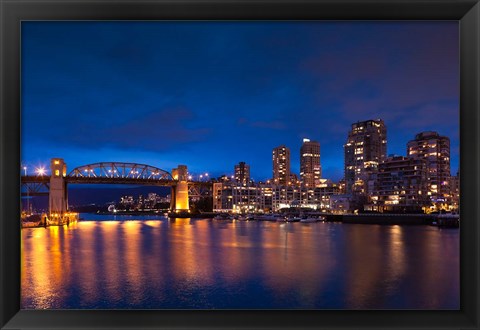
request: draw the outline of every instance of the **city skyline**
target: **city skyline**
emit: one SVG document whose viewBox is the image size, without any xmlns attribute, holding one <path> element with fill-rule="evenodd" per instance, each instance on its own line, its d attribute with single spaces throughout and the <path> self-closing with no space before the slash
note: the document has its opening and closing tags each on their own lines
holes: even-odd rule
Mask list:
<svg viewBox="0 0 480 330">
<path fill-rule="evenodd" d="M 451 139 L 451 171 L 454 175 L 458 169 L 459 146 L 458 75 L 458 24 L 451 22 L 309 22 L 220 23 L 216 22 L 81 22 L 26 22 L 22 30 L 22 159 L 30 169 L 42 165 L 48 167 L 49 158 L 63 157 L 69 170 L 77 166 L 104 161 L 129 161 L 158 166 L 169 171 L 184 163 L 192 173 L 233 174 L 234 165 L 243 161 L 250 166 L 250 176 L 258 182 L 272 177 L 271 150 L 284 143 L 291 151 L 291 173 L 300 173 L 299 151 L 304 138 L 319 141 L 321 148 L 322 177 L 337 181 L 343 177 L 343 149 L 351 123 L 382 117 L 388 129 L 387 154 L 406 155 L 406 144 L 420 132 L 435 131 Z M 50 123 L 64 119 L 65 124 L 51 129 Z"/>
<path fill-rule="evenodd" d="M 273 169 L 273 175 L 259 180 L 256 180 L 250 177 L 250 164 L 243 161 L 238 161 L 232 166 L 233 170 L 227 168 L 223 171 L 215 173 L 201 172 L 195 173 L 188 172 L 191 174 L 188 179 L 198 180 L 200 181 L 205 180 L 216 179 L 225 176 L 239 181 L 238 176 L 239 166 L 246 166 L 247 170 L 246 174 L 240 174 L 248 178 L 239 180 L 245 183 L 249 181 L 248 179 L 253 181 L 262 182 L 273 180 L 275 181 L 275 150 L 280 149 L 287 149 L 288 155 L 287 159 L 283 161 L 286 162 L 289 170 L 286 173 L 288 177 L 296 176 L 301 180 L 300 172 L 294 172 L 289 169 L 292 167 L 290 152 L 290 148 L 284 144 L 283 145 L 273 148 L 274 160 L 274 164 L 271 164 L 271 172 Z M 41 163 L 40 165 L 28 168 L 27 164 L 22 161 L 22 167 L 20 170 L 25 174 L 28 169 L 28 174 L 44 175 L 49 173 L 50 169 L 47 162 Z M 424 131 L 416 134 L 415 137 L 405 143 L 405 148 L 408 149 L 410 144 L 420 135 L 433 133 L 440 137 L 442 135 L 435 131 Z M 403 153 L 387 153 L 385 157 L 396 157 L 400 156 L 405 157 L 411 157 L 410 153 L 407 152 Z M 320 175 L 320 179 L 328 179 L 336 182 L 347 179 L 343 175 L 337 179 Z M 449 167 L 451 167 L 450 175 L 455 176 L 459 170 L 454 171 L 450 164 L 450 159 L 449 161 Z M 303 138 L 303 146 L 306 141 L 310 143 L 310 139 Z M 345 164 L 345 160 L 341 169 L 345 171 L 346 162 Z M 342 150 L 344 150 L 349 141 L 347 140 Z M 289 180 L 285 180 L 282 184 L 286 185 Z M 359 121 L 351 125 L 355 125 L 362 122 Z M 363 122 L 375 121 L 377 120 L 367 120 Z M 300 146 L 299 150 L 301 153 L 302 146 Z M 320 164 L 320 174 L 321 172 L 321 162 Z M 195 177 L 191 176 L 194 174 Z"/>
</svg>

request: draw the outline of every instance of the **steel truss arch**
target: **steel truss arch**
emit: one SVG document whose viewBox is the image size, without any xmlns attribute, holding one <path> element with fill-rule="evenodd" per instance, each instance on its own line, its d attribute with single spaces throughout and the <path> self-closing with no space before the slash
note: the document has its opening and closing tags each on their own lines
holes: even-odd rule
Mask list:
<svg viewBox="0 0 480 330">
<path fill-rule="evenodd" d="M 99 162 L 101 163 L 96 163 L 80 166 L 72 170 L 68 175 L 68 177 L 77 178 L 91 178 L 114 179 L 150 180 L 152 181 L 169 180 L 173 180 L 172 175 L 168 172 L 159 168 L 144 164 L 117 162 Z"/>
</svg>

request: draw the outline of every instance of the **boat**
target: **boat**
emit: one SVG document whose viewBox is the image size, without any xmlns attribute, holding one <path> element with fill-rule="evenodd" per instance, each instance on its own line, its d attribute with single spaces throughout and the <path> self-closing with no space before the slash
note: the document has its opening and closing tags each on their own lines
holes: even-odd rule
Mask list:
<svg viewBox="0 0 480 330">
<path fill-rule="evenodd" d="M 301 221 L 301 217 L 297 216 L 290 216 L 286 218 L 286 221 L 289 222 L 297 222 Z"/>
<path fill-rule="evenodd" d="M 247 214 L 243 215 L 240 215 L 238 218 L 239 221 L 249 221 L 254 220 L 254 216 L 251 214 Z"/>
</svg>

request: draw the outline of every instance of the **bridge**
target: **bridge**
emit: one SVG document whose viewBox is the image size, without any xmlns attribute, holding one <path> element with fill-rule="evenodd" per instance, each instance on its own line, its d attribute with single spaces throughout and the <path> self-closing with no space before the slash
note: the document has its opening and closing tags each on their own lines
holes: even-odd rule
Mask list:
<svg viewBox="0 0 480 330">
<path fill-rule="evenodd" d="M 117 184 L 163 186 L 171 187 L 171 198 L 170 211 L 175 212 L 189 212 L 189 197 L 201 195 L 201 189 L 210 186 L 205 182 L 188 181 L 187 165 L 180 165 L 171 172 L 152 166 L 143 164 L 118 162 L 104 162 L 85 165 L 75 168 L 67 174 L 66 164 L 62 158 L 53 158 L 50 163 L 51 175 L 25 175 L 21 177 L 22 191 L 22 196 L 49 196 L 49 214 L 63 215 L 68 212 L 68 184 Z"/>
</svg>

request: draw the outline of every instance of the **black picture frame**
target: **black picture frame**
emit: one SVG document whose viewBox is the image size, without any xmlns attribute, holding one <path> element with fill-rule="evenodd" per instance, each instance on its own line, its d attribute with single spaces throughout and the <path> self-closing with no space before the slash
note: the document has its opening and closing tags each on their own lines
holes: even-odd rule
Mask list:
<svg viewBox="0 0 480 330">
<path fill-rule="evenodd" d="M 75 0 L 0 0 L 1 55 L 0 164 L 0 325 L 3 329 L 182 329 L 208 328 L 235 329 L 299 328 L 332 329 L 479 329 L 479 243 L 480 133 L 480 5 L 478 0 L 325 0 L 279 0 L 275 1 L 257 0 L 138 0 L 109 1 Z M 133 20 L 156 20 L 160 19 L 179 20 L 324 20 L 458 20 L 460 25 L 461 89 L 460 95 L 461 211 L 461 294 L 459 311 L 414 311 L 396 310 L 346 311 L 324 310 L 316 311 L 184 310 L 20 310 L 20 232 L 18 219 L 20 211 L 20 21 L 25 20 Z"/>
</svg>

